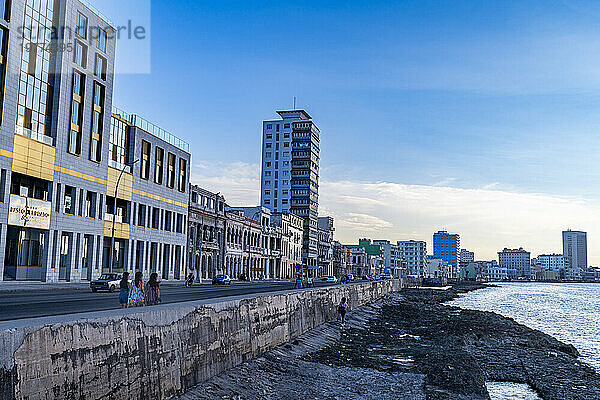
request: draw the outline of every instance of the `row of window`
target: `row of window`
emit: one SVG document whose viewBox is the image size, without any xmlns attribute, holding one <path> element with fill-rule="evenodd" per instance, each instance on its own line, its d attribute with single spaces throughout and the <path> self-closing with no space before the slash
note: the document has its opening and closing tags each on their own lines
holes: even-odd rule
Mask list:
<svg viewBox="0 0 600 400">
<path fill-rule="evenodd" d="M 265 152 L 265 158 L 272 158 L 273 155 L 272 152 Z M 282 158 L 285 158 L 290 156 L 290 152 L 283 152 L 282 154 Z M 279 158 L 279 154 L 277 151 L 275 154 L 275 159 L 278 160 Z"/>
<path fill-rule="evenodd" d="M 288 186 L 289 184 L 289 180 L 282 180 L 282 186 Z M 265 186 L 271 186 L 271 180 L 265 180 Z M 278 186 L 278 182 L 280 182 L 276 180 L 275 183 L 275 188 L 279 187 Z"/>
<path fill-rule="evenodd" d="M 91 30 L 92 38 L 96 43 L 96 47 L 102 52 L 106 53 L 107 45 L 107 39 L 108 37 L 107 32 L 99 27 L 93 27 Z M 76 23 L 77 23 L 76 30 L 76 35 L 82 39 L 88 40 L 88 18 L 82 13 L 78 11 Z"/>
<path fill-rule="evenodd" d="M 164 178 L 165 158 L 165 152 L 163 148 L 155 146 L 154 169 L 154 184 L 163 185 Z M 151 156 L 151 149 L 152 145 L 146 141 L 142 141 L 141 158 L 140 177 L 145 180 L 150 180 Z M 167 162 L 167 173 L 166 186 L 174 189 L 176 181 L 176 155 L 169 152 Z M 185 194 L 187 186 L 187 160 L 183 158 L 179 158 L 179 171 L 177 185 L 179 191 Z"/>
<path fill-rule="evenodd" d="M 273 144 L 274 143 L 268 142 L 265 145 L 265 146 L 267 149 L 271 149 Z M 290 146 L 290 142 L 284 142 L 283 145 L 284 148 L 289 148 Z M 279 143 L 275 143 L 276 147 L 276 150 L 279 150 Z M 294 147 L 296 147 L 295 145 Z"/>
<path fill-rule="evenodd" d="M 145 227 L 168 232 L 173 232 L 181 234 L 185 233 L 186 216 L 183 214 L 170 211 L 140 203 L 134 203 L 133 207 L 134 207 L 133 213 L 134 217 L 133 225 L 141 227 Z"/>
<path fill-rule="evenodd" d="M 273 139 L 273 134 L 271 133 L 267 133 L 265 136 L 266 139 Z M 290 133 L 284 133 L 284 139 L 289 139 L 290 137 Z M 278 141 L 280 140 L 280 135 L 278 132 L 275 136 L 275 140 Z"/>
<path fill-rule="evenodd" d="M 267 124 L 266 125 L 266 129 L 269 130 L 273 129 L 273 124 L 271 123 Z M 281 124 L 277 123 L 276 125 L 275 123 L 276 128 L 276 132 L 279 132 Z M 290 128 L 290 124 L 289 123 L 285 123 L 284 125 L 284 129 L 288 129 Z"/>
<path fill-rule="evenodd" d="M 58 183 L 56 191 L 55 212 L 71 215 L 95 219 L 104 219 L 104 214 L 96 210 L 103 210 L 104 194 L 85 190 L 80 188 L 79 190 L 75 187 Z M 21 180 L 26 179 L 23 175 Z"/>
</svg>

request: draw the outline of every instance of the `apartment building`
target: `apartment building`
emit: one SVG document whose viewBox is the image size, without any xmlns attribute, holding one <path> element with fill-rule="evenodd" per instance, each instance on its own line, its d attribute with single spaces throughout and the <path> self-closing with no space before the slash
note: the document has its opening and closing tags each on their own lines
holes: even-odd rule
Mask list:
<svg viewBox="0 0 600 400">
<path fill-rule="evenodd" d="M 449 278 L 454 279 L 458 277 L 459 258 L 460 248 L 460 236 L 457 234 L 451 234 L 446 231 L 439 231 L 433 235 L 433 257 L 446 261 L 449 267 Z"/>
<path fill-rule="evenodd" d="M 403 259 L 406 263 L 406 267 L 409 275 L 413 276 L 422 277 L 426 266 L 427 246 L 425 241 L 420 241 L 411 240 L 407 241 L 398 241 L 397 244 L 401 251 Z"/>
<path fill-rule="evenodd" d="M 568 230 L 562 232 L 563 250 L 563 255 L 569 259 L 569 264 L 566 270 L 566 279 L 575 280 L 582 280 L 588 268 L 587 261 L 587 233 L 582 231 L 576 231 Z"/>
<path fill-rule="evenodd" d="M 510 249 L 506 248 L 502 251 L 498 252 L 499 260 L 499 266 L 507 269 L 507 278 L 510 279 L 524 278 L 529 279 L 531 276 L 531 260 L 530 253 L 522 248 L 516 249 Z"/>
<path fill-rule="evenodd" d="M 318 267 L 318 226 L 320 139 L 320 131 L 308 113 L 303 110 L 277 111 L 281 119 L 263 121 L 263 134 L 261 180 L 261 204 L 273 212 L 290 212 L 303 218 L 304 222 L 303 230 L 304 234 L 303 243 L 303 263 L 308 266 Z"/>
</svg>

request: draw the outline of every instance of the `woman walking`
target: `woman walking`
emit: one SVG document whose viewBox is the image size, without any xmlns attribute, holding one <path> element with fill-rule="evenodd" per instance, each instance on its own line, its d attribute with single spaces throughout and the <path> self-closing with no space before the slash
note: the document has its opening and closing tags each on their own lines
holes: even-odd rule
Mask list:
<svg viewBox="0 0 600 400">
<path fill-rule="evenodd" d="M 134 282 L 133 282 L 129 291 L 128 306 L 131 307 L 139 307 L 144 305 L 143 276 L 142 272 L 136 272 Z"/>
<path fill-rule="evenodd" d="M 152 273 L 148 282 L 145 289 L 145 295 L 146 305 L 158 305 L 160 302 L 160 287 L 159 289 L 160 284 L 157 280 L 158 276 L 157 273 Z"/>
<path fill-rule="evenodd" d="M 129 276 L 129 272 L 124 272 L 122 276 L 122 278 L 120 282 L 120 286 L 119 301 L 121 308 L 127 308 L 128 304 L 129 297 L 130 285 L 128 280 Z"/>
</svg>

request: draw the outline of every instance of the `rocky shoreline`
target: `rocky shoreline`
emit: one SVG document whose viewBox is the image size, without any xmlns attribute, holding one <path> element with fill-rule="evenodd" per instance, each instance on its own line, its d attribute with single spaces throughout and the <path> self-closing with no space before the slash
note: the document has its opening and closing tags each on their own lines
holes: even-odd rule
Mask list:
<svg viewBox="0 0 600 400">
<path fill-rule="evenodd" d="M 489 381 L 502 381 L 529 384 L 543 400 L 586 399 L 600 399 L 600 375 L 578 359 L 577 349 L 541 332 L 519 324 L 512 319 L 488 312 L 465 310 L 442 304 L 461 293 L 483 287 L 478 284 L 463 284 L 446 291 L 423 289 L 407 289 L 351 313 L 351 318 L 345 327 L 330 323 L 290 344 L 283 346 L 226 373 L 214 380 L 193 390 L 182 397 L 186 399 L 212 398 L 229 399 L 297 399 L 301 398 L 346 399 L 391 399 L 468 400 L 490 399 L 485 384 Z"/>
</svg>

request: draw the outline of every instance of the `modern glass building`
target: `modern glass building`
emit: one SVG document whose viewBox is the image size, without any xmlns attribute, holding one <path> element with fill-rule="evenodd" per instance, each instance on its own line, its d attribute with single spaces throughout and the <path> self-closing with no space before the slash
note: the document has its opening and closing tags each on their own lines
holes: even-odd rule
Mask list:
<svg viewBox="0 0 600 400">
<path fill-rule="evenodd" d="M 161 130 L 143 127 L 139 117 L 112 113 L 115 42 L 115 30 L 109 21 L 84 2 L 77 0 L 0 0 L 0 280 L 72 281 L 76 282 L 94 279 L 103 272 L 138 269 L 148 273 L 155 270 L 168 279 L 180 276 L 176 265 L 184 265 L 190 155 L 186 143 L 171 138 Z"/>
</svg>

